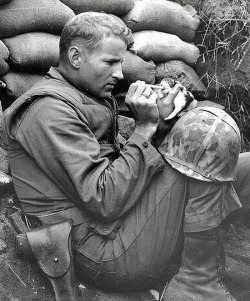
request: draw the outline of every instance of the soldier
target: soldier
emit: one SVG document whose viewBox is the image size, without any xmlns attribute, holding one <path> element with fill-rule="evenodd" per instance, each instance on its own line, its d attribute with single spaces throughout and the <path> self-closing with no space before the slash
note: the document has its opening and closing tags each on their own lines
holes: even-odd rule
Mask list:
<svg viewBox="0 0 250 301">
<path fill-rule="evenodd" d="M 72 237 L 73 257 L 79 278 L 97 287 L 117 291 L 149 289 L 169 273 L 172 260 L 177 250 L 182 251 L 183 231 L 184 226 L 185 242 L 189 244 L 188 249 L 184 247 L 183 264 L 178 277 L 170 285 L 165 298 L 178 296 L 176 300 L 192 300 L 232 300 L 219 281 L 213 281 L 217 275 L 213 253 L 211 265 L 201 259 L 207 257 L 207 245 L 199 242 L 198 236 L 213 236 L 209 251 L 217 243 L 219 227 L 225 218 L 234 210 L 242 206 L 231 184 L 210 181 L 218 175 L 211 172 L 217 165 L 210 165 L 208 181 L 195 180 L 167 162 L 163 146 L 159 149 L 158 132 L 164 137 L 177 118 L 165 121 L 174 109 L 174 101 L 177 95 L 184 97 L 181 85 L 177 84 L 171 89 L 162 83 L 162 93 L 156 93 L 143 82 L 138 81 L 129 87 L 126 102 L 137 126 L 126 142 L 119 134 L 117 124 L 117 104 L 111 93 L 117 81 L 123 78 L 122 65 L 125 53 L 132 41 L 131 32 L 126 26 L 110 15 L 90 12 L 77 15 L 65 25 L 60 42 L 60 62 L 58 68 L 51 68 L 45 78 L 18 99 L 5 111 L 3 119 L 6 149 L 8 149 L 10 166 L 16 193 L 28 218 L 36 218 L 45 226 L 28 231 L 27 236 L 42 268 L 53 281 L 53 285 L 58 299 L 73 300 L 77 298 L 73 289 L 72 266 L 68 268 L 70 254 L 67 243 L 63 244 L 64 248 L 58 248 L 57 256 L 51 257 L 60 242 L 62 223 L 69 220 L 73 222 Z M 229 174 L 234 174 L 239 152 L 239 135 L 234 123 L 230 122 L 223 133 L 235 140 L 234 156 L 230 157 Z M 249 180 L 243 176 L 243 163 L 239 168 L 236 186 L 245 186 L 244 195 L 249 197 Z M 219 139 L 220 126 L 227 125 L 227 120 L 222 120 L 215 114 L 216 133 L 215 138 Z M 190 274 L 183 272 L 186 258 L 189 262 L 192 280 L 186 281 Z M 194 273 L 197 266 L 210 273 Z M 202 251 L 203 256 L 191 251 L 193 247 Z M 69 236 L 71 223 L 67 223 L 65 233 Z M 220 171 L 224 177 L 223 163 Z M 59 228 L 58 235 L 52 234 Z M 226 142 L 226 149 L 231 146 Z M 40 235 L 44 230 L 47 235 Z"/>
</svg>

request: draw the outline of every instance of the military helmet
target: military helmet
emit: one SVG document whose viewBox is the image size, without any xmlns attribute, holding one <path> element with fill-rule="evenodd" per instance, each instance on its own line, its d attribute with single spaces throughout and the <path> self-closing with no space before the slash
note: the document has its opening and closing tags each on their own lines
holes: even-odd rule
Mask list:
<svg viewBox="0 0 250 301">
<path fill-rule="evenodd" d="M 213 107 L 198 107 L 187 112 L 180 117 L 166 137 L 159 148 L 160 152 L 169 164 L 174 168 L 189 177 L 204 181 L 215 182 L 231 181 L 235 180 L 237 163 L 241 145 L 241 141 L 239 129 L 237 125 L 231 116 L 221 109 Z"/>
</svg>

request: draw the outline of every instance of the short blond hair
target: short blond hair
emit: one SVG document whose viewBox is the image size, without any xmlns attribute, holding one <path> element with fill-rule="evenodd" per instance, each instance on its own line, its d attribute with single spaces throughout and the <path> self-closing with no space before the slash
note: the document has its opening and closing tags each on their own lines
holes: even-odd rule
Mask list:
<svg viewBox="0 0 250 301">
<path fill-rule="evenodd" d="M 67 52 L 74 42 L 76 43 L 79 42 L 85 47 L 89 54 L 95 50 L 101 40 L 104 36 L 108 37 L 114 35 L 119 37 L 130 47 L 133 42 L 133 37 L 131 31 L 120 18 L 110 14 L 94 12 L 86 12 L 77 15 L 68 21 L 64 27 L 61 35 L 59 47 L 60 47 L 60 58 L 63 59 Z"/>
</svg>

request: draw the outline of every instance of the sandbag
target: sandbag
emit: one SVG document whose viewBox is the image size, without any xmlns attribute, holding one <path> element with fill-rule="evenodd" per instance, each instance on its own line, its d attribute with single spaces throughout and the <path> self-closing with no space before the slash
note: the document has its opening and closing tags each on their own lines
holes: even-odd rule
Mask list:
<svg viewBox="0 0 250 301">
<path fill-rule="evenodd" d="M 12 101 L 16 99 L 24 93 L 34 85 L 37 81 L 41 80 L 44 76 L 44 75 L 35 74 L 27 73 L 16 72 L 12 70 L 5 75 L 0 78 L 0 80 L 6 84 L 6 86 L 5 90 L 0 92 L 0 98 L 2 93 L 7 95 L 11 100 Z"/>
<path fill-rule="evenodd" d="M 65 23 L 75 15 L 73 11 L 67 6 L 62 3 L 58 0 L 11 0 L 8 4 L 4 5 L 0 10 L 0 37 L 6 38 L 18 35 L 23 33 L 35 31 L 40 31 L 47 32 L 60 35 Z"/>
<path fill-rule="evenodd" d="M 61 2 L 68 6 L 77 14 L 88 11 L 104 12 L 113 14 L 119 16 L 123 15 L 127 13 L 133 8 L 135 1 L 136 0 L 61 0 Z"/>
<path fill-rule="evenodd" d="M 9 65 L 4 59 L 0 58 L 0 76 L 5 75 L 7 72 L 8 74 L 9 69 Z"/>
<path fill-rule="evenodd" d="M 5 61 L 8 60 L 10 54 L 8 49 L 4 43 L 0 40 L 0 76 L 5 75 L 9 70 L 9 64 Z"/>
<path fill-rule="evenodd" d="M 124 78 L 117 83 L 113 91 L 113 94 L 117 101 L 118 105 L 119 111 L 124 111 L 128 112 L 128 108 L 124 101 L 130 84 L 138 80 L 142 80 L 149 84 L 155 84 L 155 70 L 156 66 L 153 61 L 147 62 L 140 57 L 128 50 L 125 54 L 125 59 L 122 65 L 122 69 Z"/>
<path fill-rule="evenodd" d="M 179 5 L 179 4 L 164 0 L 137 0 L 134 6 L 126 15 L 122 17 L 123 20 L 130 29 L 134 32 L 145 30 L 152 30 L 164 32 L 176 35 L 185 41 L 190 42 L 194 40 L 195 34 L 200 22 L 197 12 L 193 7 L 189 5 L 183 6 Z"/>
<path fill-rule="evenodd" d="M 171 79 L 179 81 L 182 85 L 186 87 L 186 89 L 192 92 L 195 96 L 197 98 L 204 96 L 206 92 L 206 88 L 197 74 L 193 68 L 186 64 L 182 61 L 176 60 L 172 60 L 167 62 L 163 62 L 156 64 L 156 74 L 155 72 L 156 79 L 156 83 L 160 83 L 161 80 L 166 79 Z"/>
<path fill-rule="evenodd" d="M 154 62 L 147 62 L 145 61 L 140 57 L 136 55 L 129 51 L 126 51 L 123 64 L 122 63 L 122 68 L 124 79 L 120 80 L 117 84 L 115 88 L 116 91 L 120 89 L 121 87 L 126 89 L 129 85 L 137 80 L 141 80 L 147 82 L 145 83 L 153 84 L 155 81 L 155 69 L 156 67 Z"/>
<path fill-rule="evenodd" d="M 26 33 L 9 38 L 3 39 L 3 41 L 8 48 L 10 52 L 10 56 L 9 63 L 15 70 L 22 71 L 29 71 L 35 73 L 46 73 L 51 66 L 57 66 L 59 62 L 59 43 L 60 37 L 49 33 L 41 32 L 32 32 L 30 33 Z"/>
<path fill-rule="evenodd" d="M 133 34 L 134 39 L 134 43 L 131 49 L 134 52 L 145 60 L 161 61 L 162 62 L 172 60 L 181 60 L 188 64 L 188 65 L 193 66 L 197 61 L 200 54 L 199 49 L 194 44 L 183 41 L 179 37 L 175 35 L 162 32 L 146 30 L 144 31 L 140 31 Z"/>
<path fill-rule="evenodd" d="M 0 40 L 0 58 L 4 60 L 7 60 L 8 59 L 10 54 L 8 49 L 4 43 Z"/>
</svg>

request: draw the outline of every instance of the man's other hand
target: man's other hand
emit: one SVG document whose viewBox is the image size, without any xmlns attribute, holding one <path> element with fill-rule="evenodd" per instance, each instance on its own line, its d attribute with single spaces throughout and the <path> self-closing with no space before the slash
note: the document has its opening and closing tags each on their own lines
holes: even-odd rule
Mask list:
<svg viewBox="0 0 250 301">
<path fill-rule="evenodd" d="M 137 81 L 130 85 L 127 95 L 125 99 L 125 102 L 129 109 L 132 115 L 135 120 L 136 124 L 135 132 L 141 135 L 151 142 L 153 135 L 157 128 L 159 121 L 159 113 L 157 103 L 158 94 L 151 89 L 144 81 Z"/>
</svg>

